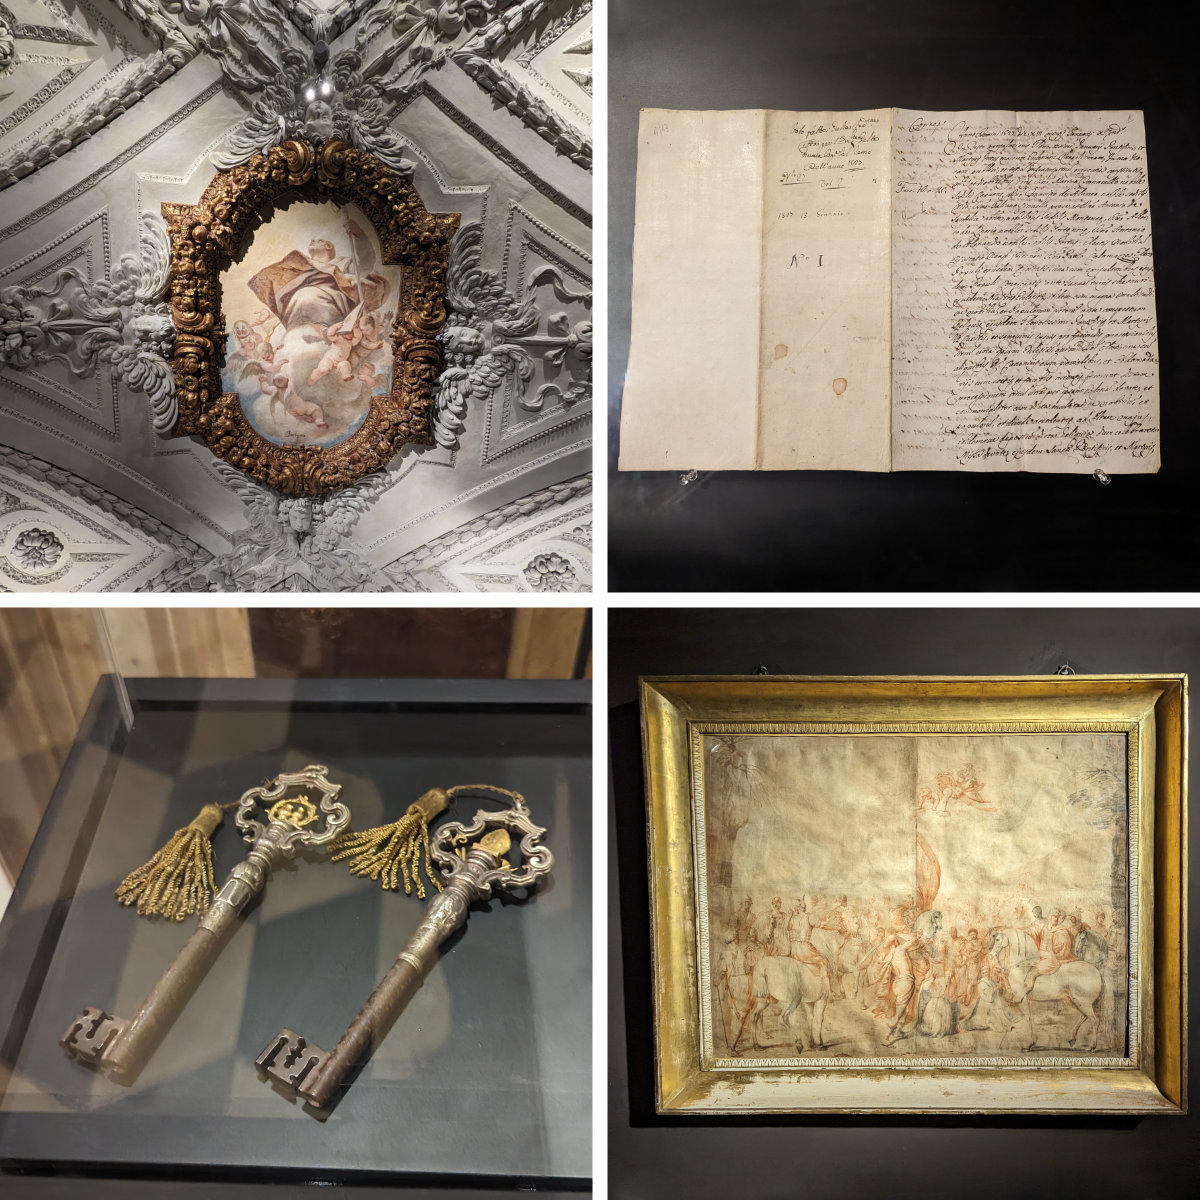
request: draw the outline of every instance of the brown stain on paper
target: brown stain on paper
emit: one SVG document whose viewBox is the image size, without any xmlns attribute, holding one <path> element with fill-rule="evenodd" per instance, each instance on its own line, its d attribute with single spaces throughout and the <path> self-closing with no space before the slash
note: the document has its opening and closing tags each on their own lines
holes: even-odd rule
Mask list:
<svg viewBox="0 0 1200 1200">
<path fill-rule="evenodd" d="M 776 361 L 784 357 L 789 353 L 789 349 L 787 345 L 779 342 L 774 349 L 774 358 Z"/>
<path fill-rule="evenodd" d="M 845 378 L 840 377 L 833 379 L 832 387 L 835 394 L 840 397 L 844 394 L 848 386 L 848 382 Z"/>
</svg>

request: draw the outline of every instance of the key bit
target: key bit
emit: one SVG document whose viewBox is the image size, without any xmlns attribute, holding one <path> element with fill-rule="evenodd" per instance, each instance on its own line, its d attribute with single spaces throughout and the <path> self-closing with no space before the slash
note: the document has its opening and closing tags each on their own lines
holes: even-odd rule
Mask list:
<svg viewBox="0 0 1200 1200">
<path fill-rule="evenodd" d="M 289 1029 L 283 1029 L 272 1044 L 256 1058 L 256 1066 L 289 1089 L 296 1090 L 301 1088 L 310 1074 L 321 1069 L 329 1058 L 329 1054 Z"/>
<path fill-rule="evenodd" d="M 430 840 L 430 855 L 446 877 L 444 889 L 430 901 L 426 914 L 398 958 L 328 1055 L 291 1030 L 284 1029 L 256 1060 L 265 1077 L 275 1080 L 284 1090 L 305 1100 L 315 1110 L 326 1109 L 353 1068 L 365 1061 L 417 986 L 424 971 L 435 961 L 438 946 L 466 922 L 470 903 L 491 898 L 493 891 L 532 887 L 554 864 L 550 851 L 539 841 L 546 831 L 530 820 L 528 807 L 520 800 L 512 808 L 500 811 L 480 810 L 470 826 L 448 821 Z M 514 869 L 506 859 L 514 834 L 520 837 L 521 865 Z"/>
<path fill-rule="evenodd" d="M 88 1006 L 80 1015 L 60 1040 L 60 1044 L 69 1057 L 90 1060 L 98 1059 L 115 1036 L 124 1031 L 125 1023 L 94 1007 Z"/>
<path fill-rule="evenodd" d="M 328 780 L 326 766 L 311 765 L 296 773 L 281 773 L 270 785 L 248 789 L 240 799 L 235 822 L 250 846 L 246 859 L 234 867 L 198 926 L 132 1019 L 125 1021 L 90 1006 L 84 1009 L 58 1041 L 67 1056 L 98 1066 L 120 1082 L 131 1082 L 154 1052 L 237 925 L 237 918 L 252 898 L 262 890 L 271 869 L 294 856 L 298 848 L 326 846 L 349 824 L 350 810 L 337 800 L 342 788 Z M 257 806 L 262 806 L 268 823 L 254 819 Z M 319 805 L 309 799 L 309 792 L 320 793 Z"/>
</svg>

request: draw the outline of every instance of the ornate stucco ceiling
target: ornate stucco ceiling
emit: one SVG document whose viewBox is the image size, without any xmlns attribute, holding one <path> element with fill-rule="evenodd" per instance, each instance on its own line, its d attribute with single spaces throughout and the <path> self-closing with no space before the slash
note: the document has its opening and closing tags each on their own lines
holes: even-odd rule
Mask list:
<svg viewBox="0 0 1200 1200">
<path fill-rule="evenodd" d="M 591 257 L 591 4 L 584 0 L 0 0 L 0 590 L 582 590 L 591 586 Z M 213 174 L 288 136 L 322 137 L 332 132 L 409 174 L 428 210 L 463 214 L 452 250 L 444 369 L 437 389 L 434 447 L 407 447 L 382 471 L 328 498 L 287 498 L 254 484 L 190 438 L 166 438 L 174 414 L 164 291 L 166 256 L 160 204 L 195 203 Z M 329 107 L 306 103 L 326 42 Z"/>
</svg>

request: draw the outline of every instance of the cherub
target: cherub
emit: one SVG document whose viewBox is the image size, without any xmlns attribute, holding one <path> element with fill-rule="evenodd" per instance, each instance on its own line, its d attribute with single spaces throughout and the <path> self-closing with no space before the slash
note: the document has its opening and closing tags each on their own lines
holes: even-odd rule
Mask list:
<svg viewBox="0 0 1200 1200">
<path fill-rule="evenodd" d="M 359 387 L 359 402 L 369 404 L 377 386 L 383 381 L 377 373 L 375 365 L 369 362 L 362 362 L 356 367 L 354 379 L 358 381 Z"/>
<path fill-rule="evenodd" d="M 290 383 L 287 375 L 281 372 L 279 373 L 262 375 L 260 379 L 260 389 L 263 396 L 267 398 L 269 406 L 268 411 L 274 416 L 275 405 L 285 406 L 285 399 Z"/>
<path fill-rule="evenodd" d="M 324 430 L 329 427 L 322 409 L 318 404 L 306 400 L 297 394 L 294 389 L 289 388 L 285 397 L 285 408 L 288 414 L 300 420 L 313 424 L 316 428 Z"/>
<path fill-rule="evenodd" d="M 280 326 L 278 319 L 265 307 L 259 307 L 256 311 L 252 321 L 254 331 L 263 342 L 268 342 Z"/>
<path fill-rule="evenodd" d="M 309 376 L 307 381 L 310 385 L 334 370 L 345 383 L 353 378 L 354 368 L 351 362 L 351 355 L 363 339 L 363 332 L 359 323 L 359 309 L 355 309 L 343 320 L 327 327 L 326 338 L 331 344 Z"/>
<path fill-rule="evenodd" d="M 250 376 L 259 376 L 260 385 L 265 390 L 267 380 L 281 371 L 289 361 L 286 356 L 276 357 L 276 350 L 268 341 L 257 345 L 254 349 L 253 356 L 242 368 L 238 377 L 239 384 Z"/>
<path fill-rule="evenodd" d="M 256 339 L 249 323 L 244 320 L 236 320 L 233 326 L 233 334 L 235 346 L 235 353 L 240 353 L 244 355 L 248 355 L 253 352 L 256 344 Z"/>
<path fill-rule="evenodd" d="M 262 379 L 262 392 L 269 402 L 270 410 L 273 414 L 276 403 L 280 404 L 288 415 L 311 424 L 320 429 L 327 429 L 328 425 L 321 407 L 300 397 L 295 391 L 287 374 L 280 372 Z"/>
<path fill-rule="evenodd" d="M 381 327 L 381 319 L 377 311 L 373 310 L 365 313 L 360 317 L 358 323 L 361 333 L 361 337 L 354 350 L 355 359 L 360 362 L 376 350 L 380 349 L 384 343 L 383 329 Z"/>
</svg>

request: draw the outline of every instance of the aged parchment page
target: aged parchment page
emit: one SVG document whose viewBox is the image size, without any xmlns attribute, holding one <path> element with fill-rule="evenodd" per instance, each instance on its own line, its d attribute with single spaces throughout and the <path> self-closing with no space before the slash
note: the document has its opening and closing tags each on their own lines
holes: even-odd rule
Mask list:
<svg viewBox="0 0 1200 1200">
<path fill-rule="evenodd" d="M 972 1059 L 978 1064 L 1085 1059 L 1101 1066 L 1125 1058 L 1129 1025 L 1130 897 L 1128 750 L 1124 733 L 1004 732 L 979 734 L 789 733 L 707 733 L 704 742 L 702 919 L 702 1053 L 708 1060 L 784 1060 L 788 1065 L 861 1066 L 864 1061 Z"/>
<path fill-rule="evenodd" d="M 890 305 L 891 109 L 858 112 L 768 113 L 763 198 L 758 467 L 762 469 L 839 469 L 885 471 L 890 470 Z"/>
<path fill-rule="evenodd" d="M 1144 126 L 1140 112 L 919 112 L 896 109 L 893 137 L 893 469 L 1154 472 L 1159 466 L 1157 339 Z"/>
<path fill-rule="evenodd" d="M 640 120 L 630 355 L 622 403 L 620 470 L 753 469 L 755 462 L 758 392 L 760 267 L 762 248 L 763 148 L 765 115 L 764 111 L 688 112 L 644 109 Z"/>
</svg>

